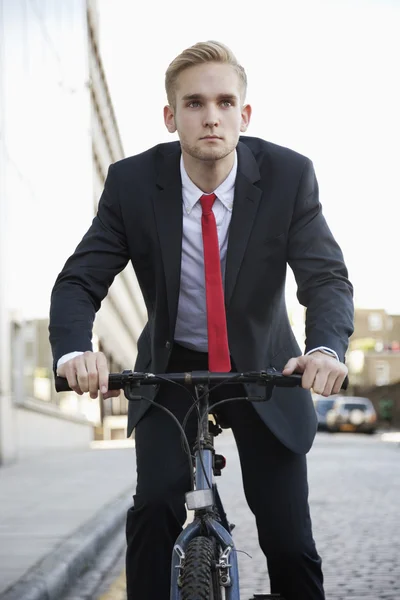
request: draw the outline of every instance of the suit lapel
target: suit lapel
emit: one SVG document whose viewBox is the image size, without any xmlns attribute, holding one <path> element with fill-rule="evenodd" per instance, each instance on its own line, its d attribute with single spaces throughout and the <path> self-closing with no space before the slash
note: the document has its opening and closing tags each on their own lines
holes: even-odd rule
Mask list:
<svg viewBox="0 0 400 600">
<path fill-rule="evenodd" d="M 161 248 L 161 254 L 164 266 L 168 307 L 171 331 L 173 336 L 172 328 L 176 321 L 180 283 L 182 239 L 182 188 L 179 163 L 181 154 L 179 143 L 175 143 L 167 155 L 160 153 L 157 172 L 157 189 L 154 199 L 154 205 L 157 229 Z"/>
<path fill-rule="evenodd" d="M 238 170 L 235 185 L 235 191 L 232 215 L 229 232 L 225 278 L 225 305 L 229 305 L 240 268 L 257 212 L 262 192 L 260 188 L 252 184 L 260 179 L 260 175 L 257 163 L 251 151 L 243 142 L 239 142 L 237 147 L 238 157 Z"/>
</svg>

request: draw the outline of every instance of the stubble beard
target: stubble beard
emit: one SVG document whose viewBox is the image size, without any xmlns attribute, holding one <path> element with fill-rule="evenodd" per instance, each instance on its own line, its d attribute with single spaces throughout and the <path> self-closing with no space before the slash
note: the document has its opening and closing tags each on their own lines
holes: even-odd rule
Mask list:
<svg viewBox="0 0 400 600">
<path fill-rule="evenodd" d="M 203 161 L 210 162 L 217 161 L 223 159 L 227 156 L 234 150 L 236 146 L 231 147 L 226 145 L 222 147 L 216 148 L 204 149 L 196 145 L 191 145 L 181 141 L 181 146 L 184 151 L 193 158 Z"/>
</svg>

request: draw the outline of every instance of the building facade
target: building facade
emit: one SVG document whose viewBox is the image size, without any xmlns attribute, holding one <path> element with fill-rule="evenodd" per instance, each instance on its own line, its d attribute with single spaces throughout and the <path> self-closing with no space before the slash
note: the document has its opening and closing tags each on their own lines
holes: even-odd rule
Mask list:
<svg viewBox="0 0 400 600">
<path fill-rule="evenodd" d="M 44 4 L 28 0 L 0 1 L 0 381 L 0 463 L 7 463 L 29 453 L 47 448 L 87 445 L 96 431 L 99 436 L 110 430 L 107 419 L 124 434 L 127 408 L 125 399 L 95 400 L 72 393 L 56 394 L 53 387 L 52 360 L 47 331 L 50 295 L 57 274 L 86 231 L 95 213 L 109 165 L 123 157 L 124 153 L 98 45 L 98 22 L 95 2 L 91 0 L 47 0 Z M 93 340 L 94 347 L 106 352 L 112 371 L 131 367 L 136 357 L 136 341 L 145 321 L 145 308 L 133 270 L 130 264 L 115 280 L 96 317 Z"/>
<path fill-rule="evenodd" d="M 400 382 L 400 315 L 390 315 L 383 309 L 355 309 L 354 333 L 350 341 L 348 356 L 348 361 L 351 385 L 359 389 L 366 389 L 390 385 Z"/>
</svg>

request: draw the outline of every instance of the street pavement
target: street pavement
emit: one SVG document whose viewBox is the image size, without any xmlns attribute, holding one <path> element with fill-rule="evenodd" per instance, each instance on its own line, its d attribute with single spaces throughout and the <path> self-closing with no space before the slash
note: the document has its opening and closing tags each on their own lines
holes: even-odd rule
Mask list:
<svg viewBox="0 0 400 600">
<path fill-rule="evenodd" d="M 0 469 L 0 600 L 125 600 L 123 565 L 125 515 L 133 494 L 136 474 L 133 446 L 127 442 L 128 447 L 118 447 L 117 442 L 111 450 L 104 444 L 96 444 L 101 448 L 45 453 Z M 351 600 L 400 599 L 400 528 L 399 509 L 400 487 L 400 436 L 396 434 L 371 436 L 348 434 L 320 434 L 308 456 L 310 489 L 310 501 L 317 547 L 323 559 L 326 584 L 327 600 Z M 251 555 L 239 553 L 242 599 L 246 600 L 256 593 L 268 592 L 269 588 L 265 560 L 258 546 L 254 518 L 247 506 L 243 494 L 237 454 L 230 431 L 216 438 L 216 448 L 227 457 L 227 466 L 218 482 L 221 494 L 230 520 L 236 524 L 234 537 L 237 548 Z"/>
<path fill-rule="evenodd" d="M 315 443 L 308 457 L 310 500 L 314 534 L 318 550 L 323 559 L 326 596 L 327 600 L 400 600 L 400 438 L 398 434 L 368 436 L 352 434 L 329 434 L 320 432 L 317 436 Z M 233 533 L 237 549 L 247 553 L 239 552 L 239 564 L 242 600 L 249 600 L 254 594 L 269 593 L 269 587 L 265 559 L 258 546 L 254 517 L 247 507 L 242 488 L 238 457 L 231 434 L 226 432 L 216 440 L 216 448 L 227 457 L 227 467 L 217 482 L 230 520 L 237 525 Z M 126 600 L 122 555 L 119 562 L 120 571 L 111 585 L 102 585 L 96 600 Z M 114 573 L 118 570 L 114 564 Z"/>
</svg>

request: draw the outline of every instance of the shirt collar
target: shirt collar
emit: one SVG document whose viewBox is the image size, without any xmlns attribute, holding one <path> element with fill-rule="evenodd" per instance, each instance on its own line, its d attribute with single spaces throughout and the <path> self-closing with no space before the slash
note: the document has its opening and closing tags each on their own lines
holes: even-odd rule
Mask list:
<svg viewBox="0 0 400 600">
<path fill-rule="evenodd" d="M 185 168 L 182 155 L 181 154 L 180 166 L 182 185 L 182 192 L 184 205 L 187 213 L 189 214 L 204 192 L 195 185 L 188 175 Z M 234 165 L 226 178 L 214 191 L 214 193 L 217 197 L 230 212 L 233 208 L 234 189 L 237 171 L 237 153 L 235 149 Z"/>
</svg>

